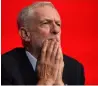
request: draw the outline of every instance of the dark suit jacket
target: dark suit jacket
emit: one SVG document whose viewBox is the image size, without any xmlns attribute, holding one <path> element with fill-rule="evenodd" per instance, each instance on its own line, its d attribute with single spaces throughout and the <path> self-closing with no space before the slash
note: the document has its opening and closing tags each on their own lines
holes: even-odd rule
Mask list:
<svg viewBox="0 0 98 86">
<path fill-rule="evenodd" d="M 4 85 L 9 85 L 7 84 L 12 85 L 10 84 L 15 85 L 33 85 L 37 84 L 37 80 L 38 81 L 36 74 L 37 76 L 36 72 L 34 72 L 33 68 L 30 62 L 29 61 L 28 57 L 26 56 L 25 49 L 23 48 L 15 48 L 17 49 L 13 49 L 13 50 L 2 55 L 1 60 L 1 84 Z M 65 66 L 64 64 L 63 79 L 64 83 L 70 85 L 79 85 L 84 84 L 84 74 L 83 67 L 80 63 L 73 59 L 69 57 L 64 55 L 64 60 Z"/>
</svg>

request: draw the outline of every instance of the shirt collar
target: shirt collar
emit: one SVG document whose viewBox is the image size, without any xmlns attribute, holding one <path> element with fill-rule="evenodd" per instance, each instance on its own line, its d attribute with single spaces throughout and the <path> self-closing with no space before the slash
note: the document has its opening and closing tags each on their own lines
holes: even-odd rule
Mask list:
<svg viewBox="0 0 98 86">
<path fill-rule="evenodd" d="M 26 51 L 26 54 L 34 70 L 36 69 L 36 66 L 37 60 L 33 55 L 32 56 L 30 52 Z"/>
</svg>

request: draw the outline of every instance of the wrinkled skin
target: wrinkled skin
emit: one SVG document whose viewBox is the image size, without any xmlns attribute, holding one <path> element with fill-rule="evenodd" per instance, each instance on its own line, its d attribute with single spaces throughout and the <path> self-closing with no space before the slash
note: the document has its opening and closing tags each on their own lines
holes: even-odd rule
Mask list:
<svg viewBox="0 0 98 86">
<path fill-rule="evenodd" d="M 63 84 L 62 77 L 62 73 L 64 64 L 63 62 L 63 58 L 60 45 L 61 41 L 60 39 L 61 31 L 61 20 L 59 14 L 56 9 L 53 8 L 49 6 L 45 6 L 36 8 L 32 11 L 35 11 L 31 14 L 34 16 L 30 18 L 32 21 L 28 28 L 21 27 L 19 30 L 20 35 L 24 43 L 25 43 L 26 49 L 28 51 L 35 57 L 38 59 L 37 69 L 38 73 L 38 77 L 39 79 L 38 84 L 41 85 L 47 84 L 47 85 L 51 84 L 49 85 L 61 85 Z"/>
<path fill-rule="evenodd" d="M 46 40 L 48 41 L 45 41 L 44 45 L 42 49 L 40 60 L 38 61 L 37 68 L 39 80 L 38 84 L 53 85 L 53 84 L 56 85 L 63 85 L 62 78 L 62 74 L 64 65 L 63 60 L 62 54 L 59 44 L 59 42 L 53 40 L 51 41 Z"/>
</svg>

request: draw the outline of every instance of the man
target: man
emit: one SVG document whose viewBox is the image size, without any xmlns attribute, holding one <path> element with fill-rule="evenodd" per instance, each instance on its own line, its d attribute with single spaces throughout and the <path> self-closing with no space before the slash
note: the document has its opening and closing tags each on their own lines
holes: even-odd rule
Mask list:
<svg viewBox="0 0 98 86">
<path fill-rule="evenodd" d="M 49 2 L 36 2 L 36 3 L 23 9 L 19 14 L 17 24 L 18 22 L 19 33 L 21 37 L 24 47 L 25 48 L 18 48 L 12 50 L 12 51 L 5 53 L 7 54 L 2 55 L 2 61 L 1 77 L 1 81 L 2 85 L 8 84 L 12 84 L 17 85 L 15 84 L 22 85 L 64 85 L 64 84 L 73 85 L 84 84 L 84 77 L 83 66 L 75 60 L 67 56 L 63 56 L 60 44 L 61 40 L 60 41 L 61 29 L 61 20 L 59 15 L 57 11 L 53 5 Z"/>
</svg>

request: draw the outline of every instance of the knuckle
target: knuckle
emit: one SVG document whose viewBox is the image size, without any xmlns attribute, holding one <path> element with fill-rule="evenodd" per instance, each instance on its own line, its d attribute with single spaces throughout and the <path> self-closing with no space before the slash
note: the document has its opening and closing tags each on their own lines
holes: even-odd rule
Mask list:
<svg viewBox="0 0 98 86">
<path fill-rule="evenodd" d="M 48 49 L 48 52 L 52 52 L 52 50 L 50 49 Z"/>
<path fill-rule="evenodd" d="M 51 57 L 54 58 L 55 56 L 54 52 Z"/>
<path fill-rule="evenodd" d="M 43 48 L 42 53 L 45 53 L 46 51 L 46 49 L 44 49 Z"/>
<path fill-rule="evenodd" d="M 56 48 L 57 48 L 58 45 L 57 44 L 53 47 Z"/>
<path fill-rule="evenodd" d="M 57 60 L 60 60 L 60 56 L 59 57 L 58 55 Z"/>
</svg>

